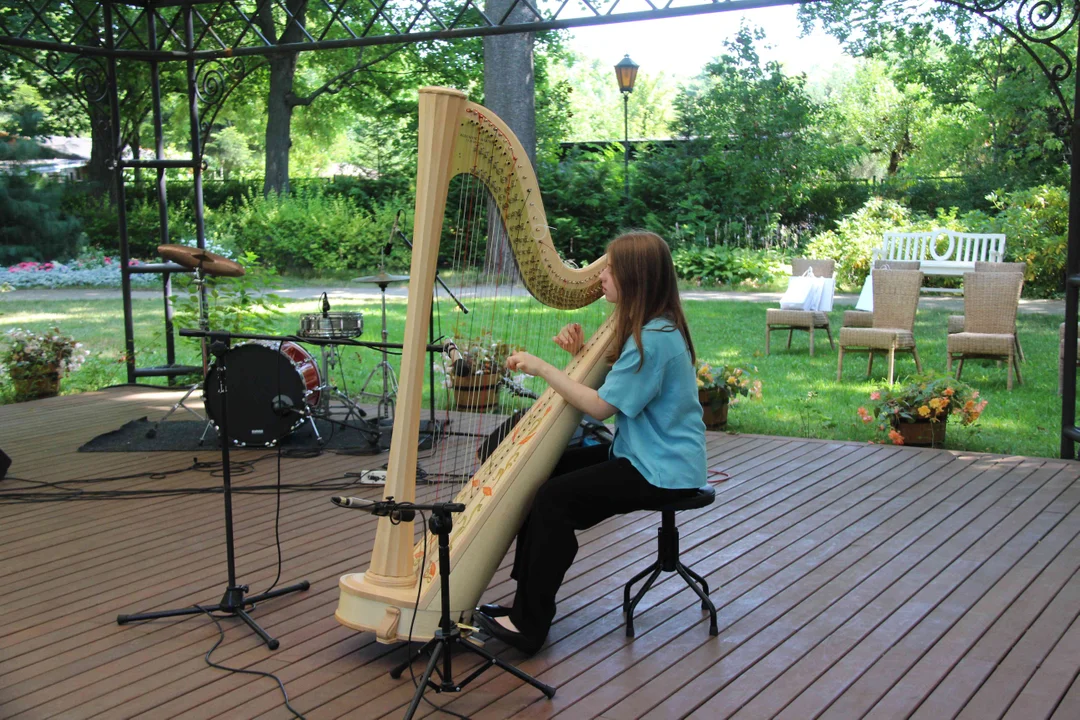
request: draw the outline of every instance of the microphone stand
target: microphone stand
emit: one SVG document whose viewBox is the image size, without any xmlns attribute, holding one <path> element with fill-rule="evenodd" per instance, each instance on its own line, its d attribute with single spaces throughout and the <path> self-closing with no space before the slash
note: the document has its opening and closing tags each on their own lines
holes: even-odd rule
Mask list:
<svg viewBox="0 0 1080 720">
<path fill-rule="evenodd" d="M 267 599 L 309 589 L 310 585 L 307 581 L 248 597 L 244 597 L 250 587 L 237 584 L 236 575 L 231 494 L 230 441 L 228 426 L 228 387 L 226 373 L 226 356 L 229 350 L 230 336 L 228 332 L 211 331 L 207 334 L 211 338 L 210 351 L 216 359 L 217 375 L 221 400 L 220 442 L 221 446 L 228 584 L 222 599 L 215 605 L 196 605 L 178 609 L 117 616 L 117 623 L 121 625 L 146 620 L 219 612 L 239 617 L 259 636 L 269 649 L 276 650 L 279 646 L 279 642 L 258 625 L 248 612 L 255 604 Z"/>
<path fill-rule="evenodd" d="M 452 620 L 450 596 L 450 548 L 449 539 L 453 526 L 452 513 L 465 512 L 466 506 L 461 503 L 416 504 L 407 502 L 398 503 L 388 499 L 372 506 L 360 507 L 377 515 L 405 518 L 410 511 L 427 510 L 431 512 L 428 522 L 429 531 L 438 536 L 441 611 L 440 624 L 433 637 L 404 662 L 390 671 L 391 678 L 398 679 L 420 655 L 430 654 L 429 660 L 404 719 L 411 720 L 419 705 L 426 689 L 430 686 L 436 693 L 459 692 L 469 683 L 490 667 L 496 666 L 538 689 L 549 699 L 555 696 L 556 689 L 509 664 L 462 636 L 459 626 Z M 452 660 L 452 647 L 458 647 L 480 656 L 485 662 L 460 682 L 453 681 Z M 439 683 L 431 679 L 433 673 L 439 676 Z"/>
</svg>

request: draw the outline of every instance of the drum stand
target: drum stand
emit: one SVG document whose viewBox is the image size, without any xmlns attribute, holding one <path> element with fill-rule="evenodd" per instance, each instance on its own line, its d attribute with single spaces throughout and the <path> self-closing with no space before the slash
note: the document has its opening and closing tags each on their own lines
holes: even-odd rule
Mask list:
<svg viewBox="0 0 1080 720">
<path fill-rule="evenodd" d="M 181 408 L 193 414 L 198 420 L 206 423 L 198 444 L 201 446 L 205 440 L 206 436 L 213 424 L 208 417 L 202 415 L 185 404 L 188 398 L 197 390 L 201 390 L 204 386 L 204 380 L 208 371 L 208 355 L 205 337 L 200 339 L 203 371 L 203 378 L 189 387 L 186 392 L 169 410 L 164 416 L 157 421 L 146 433 L 147 438 L 152 439 L 156 437 L 163 423 L 173 414 Z M 209 331 L 209 322 L 205 302 L 205 281 L 200 263 L 194 270 L 193 281 L 198 288 L 199 320 L 199 330 Z"/>
<path fill-rule="evenodd" d="M 367 397 L 378 398 L 378 412 L 376 420 L 377 423 L 385 418 L 393 418 L 394 412 L 394 405 L 398 388 L 397 377 L 387 359 L 388 355 L 384 346 L 381 351 L 381 362 L 369 373 L 357 397 Z M 387 343 L 388 339 L 386 308 L 386 288 L 391 280 L 387 279 L 377 283 L 382 293 L 382 320 L 381 335 L 383 344 Z M 382 378 L 382 394 L 377 394 L 366 390 L 374 376 L 381 371 Z"/>
<path fill-rule="evenodd" d="M 330 369 L 336 365 L 338 356 L 336 349 L 333 345 L 320 345 L 322 365 L 322 383 L 314 390 L 320 392 L 319 404 L 311 408 L 311 420 L 314 428 L 314 417 L 319 417 L 332 422 L 336 420 L 331 417 L 331 395 L 343 404 L 346 410 L 344 418 L 336 421 L 345 423 L 355 415 L 360 422 L 366 423 L 365 412 L 351 399 L 331 382 Z M 374 435 L 374 441 L 378 440 L 378 430 L 374 428 L 370 429 L 361 427 L 355 427 L 363 433 L 369 433 Z"/>
</svg>

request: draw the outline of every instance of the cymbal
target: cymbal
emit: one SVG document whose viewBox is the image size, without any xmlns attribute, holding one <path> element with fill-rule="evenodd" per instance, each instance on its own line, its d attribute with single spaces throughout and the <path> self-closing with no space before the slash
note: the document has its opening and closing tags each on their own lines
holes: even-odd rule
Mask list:
<svg viewBox="0 0 1080 720">
<path fill-rule="evenodd" d="M 204 274 L 213 276 L 236 277 L 245 275 L 245 269 L 237 263 L 222 256 L 197 247 L 175 244 L 158 245 L 157 251 L 161 257 L 191 269 L 201 268 Z"/>
<path fill-rule="evenodd" d="M 354 278 L 352 282 L 379 284 L 388 284 L 394 282 L 402 282 L 410 280 L 408 275 L 393 275 L 381 272 L 375 275 Z"/>
</svg>

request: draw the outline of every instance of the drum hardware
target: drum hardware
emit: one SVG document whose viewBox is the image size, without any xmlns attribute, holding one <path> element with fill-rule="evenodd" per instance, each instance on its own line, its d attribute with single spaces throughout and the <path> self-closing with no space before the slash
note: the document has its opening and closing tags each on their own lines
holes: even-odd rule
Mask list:
<svg viewBox="0 0 1080 720">
<path fill-rule="evenodd" d="M 327 293 L 323 291 L 322 296 L 321 313 L 310 314 L 301 316 L 298 336 L 302 338 L 333 339 L 359 337 L 363 332 L 363 317 L 361 312 L 340 311 L 332 312 Z M 332 344 L 320 344 L 322 371 L 322 382 L 316 389 L 319 393 L 320 400 L 312 409 L 313 415 L 332 421 L 330 404 L 332 396 L 338 399 L 346 408 L 345 418 L 339 421 L 347 422 L 354 414 L 364 425 L 366 413 L 350 398 L 333 384 L 331 370 L 337 365 L 338 355 L 336 347 Z M 356 426 L 356 430 L 373 435 L 372 442 L 378 441 L 378 430 Z"/>
<path fill-rule="evenodd" d="M 378 398 L 378 408 L 377 421 L 393 417 L 394 403 L 397 393 L 398 384 L 396 375 L 388 362 L 386 348 L 381 349 L 381 361 L 368 375 L 359 393 L 358 397 L 367 397 Z M 386 307 L 386 288 L 390 283 L 409 281 L 409 275 L 390 275 L 381 270 L 378 274 L 354 279 L 354 282 L 374 284 L 379 286 L 381 293 L 382 324 L 381 331 L 382 342 L 386 343 L 388 339 Z M 376 374 L 381 372 L 382 381 L 382 394 L 367 391 L 367 387 Z"/>
<path fill-rule="evenodd" d="M 230 440 L 229 429 L 229 383 L 226 374 L 226 357 L 229 353 L 229 333 L 213 333 L 210 351 L 216 357 L 215 367 L 217 371 L 213 383 L 218 396 L 222 401 L 220 405 L 220 426 L 223 492 L 224 502 L 227 567 L 227 587 L 220 601 L 215 605 L 191 605 L 178 609 L 117 616 L 118 625 L 146 620 L 221 612 L 242 619 L 272 651 L 279 647 L 279 642 L 258 625 L 248 613 L 258 603 L 276 597 L 307 589 L 311 586 L 307 581 L 247 597 L 248 586 L 237 584 L 236 576 L 231 493 L 231 469 L 229 451 Z"/>
<path fill-rule="evenodd" d="M 246 271 L 240 264 L 204 249 L 176 244 L 158 245 L 158 253 L 163 259 L 172 261 L 183 267 L 193 270 L 193 281 L 197 288 L 199 324 L 199 329 L 209 332 L 208 310 L 206 303 L 206 276 L 236 277 L 243 276 Z M 201 421 L 206 423 L 198 445 L 203 443 L 212 423 L 208 418 L 186 405 L 186 401 L 195 391 L 203 388 L 204 380 L 199 381 L 188 388 L 184 395 L 145 433 L 147 438 L 154 438 L 165 421 L 181 408 L 189 412 Z M 200 341 L 204 379 L 209 371 L 208 350 L 205 337 L 201 337 Z"/>
</svg>

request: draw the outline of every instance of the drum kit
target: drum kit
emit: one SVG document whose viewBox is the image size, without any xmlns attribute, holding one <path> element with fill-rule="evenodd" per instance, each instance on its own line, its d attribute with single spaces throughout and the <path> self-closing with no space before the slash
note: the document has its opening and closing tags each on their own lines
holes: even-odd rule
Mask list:
<svg viewBox="0 0 1080 720">
<path fill-rule="evenodd" d="M 315 422 L 316 417 L 345 424 L 355 415 L 358 425 L 351 425 L 378 442 L 382 420 L 391 417 L 397 390 L 397 379 L 387 359 L 386 347 L 381 348 L 381 361 L 367 376 L 357 397 L 377 399 L 378 417 L 372 422 L 357 404 L 331 382 L 331 371 L 340 361 L 334 340 L 352 340 L 364 334 L 363 313 L 346 311 L 331 312 L 327 294 L 322 294 L 322 312 L 302 315 L 295 338 L 247 340 L 228 349 L 228 391 L 234 394 L 229 406 L 230 441 L 237 446 L 273 446 L 308 422 L 319 444 L 324 443 Z M 206 277 L 239 277 L 246 271 L 238 263 L 206 250 L 182 245 L 160 245 L 157 250 L 162 257 L 194 271 L 195 282 L 199 287 L 199 328 L 209 331 L 204 288 Z M 153 439 L 172 414 L 182 408 L 207 423 L 199 442 L 204 441 L 210 427 L 218 428 L 222 399 L 217 364 L 207 367 L 206 341 L 203 337 L 204 379 L 188 388 L 187 392 L 146 434 Z M 388 342 L 385 292 L 388 284 L 408 281 L 407 275 L 389 275 L 381 271 L 376 275 L 357 278 L 355 282 L 377 284 L 382 292 L 382 342 Z M 198 389 L 202 391 L 205 417 L 184 403 Z M 297 342 L 296 338 L 318 341 L 321 355 L 319 360 Z M 336 400 L 345 410 L 345 415 L 331 417 L 331 402 Z M 381 392 L 369 391 L 368 387 L 376 376 L 382 376 Z"/>
</svg>

